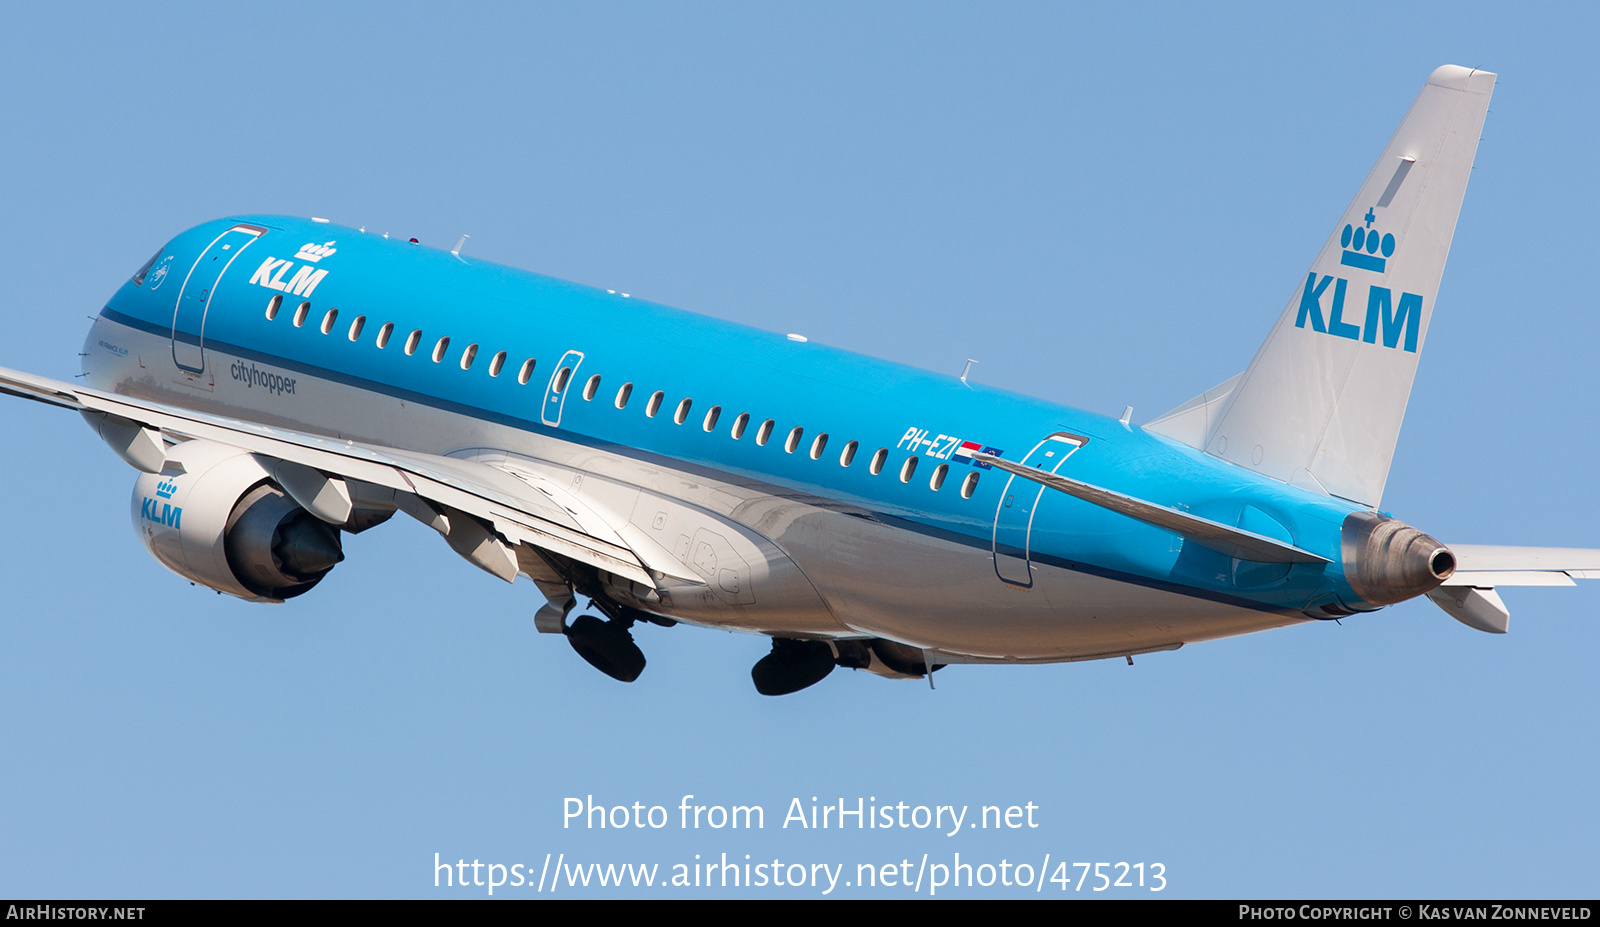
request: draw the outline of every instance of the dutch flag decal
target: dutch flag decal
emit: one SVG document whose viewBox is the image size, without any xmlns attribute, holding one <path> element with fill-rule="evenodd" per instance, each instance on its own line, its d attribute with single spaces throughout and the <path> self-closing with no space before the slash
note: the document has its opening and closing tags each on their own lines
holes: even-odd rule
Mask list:
<svg viewBox="0 0 1600 927">
<path fill-rule="evenodd" d="M 973 465 L 985 469 L 991 469 L 992 465 L 973 459 L 973 453 L 981 453 L 996 456 L 1003 456 L 1003 451 L 990 447 L 985 447 L 971 441 L 963 441 L 960 446 L 955 452 L 954 456 L 960 458 Z"/>
</svg>

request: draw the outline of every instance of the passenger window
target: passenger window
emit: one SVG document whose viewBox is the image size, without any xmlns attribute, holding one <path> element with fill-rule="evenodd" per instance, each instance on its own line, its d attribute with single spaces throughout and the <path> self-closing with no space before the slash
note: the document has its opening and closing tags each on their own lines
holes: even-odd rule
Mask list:
<svg viewBox="0 0 1600 927">
<path fill-rule="evenodd" d="M 334 326 L 338 313 L 337 308 L 330 308 L 326 314 L 321 324 L 321 332 L 326 335 L 330 333 Z"/>
<path fill-rule="evenodd" d="M 282 302 L 282 294 L 277 294 L 270 298 L 266 311 L 266 317 L 269 321 L 274 320 L 278 312 Z"/>
<path fill-rule="evenodd" d="M 848 468 L 852 463 L 856 452 L 858 448 L 858 441 L 852 440 L 846 444 L 841 453 L 839 463 L 841 467 Z"/>
<path fill-rule="evenodd" d="M 869 465 L 869 472 L 874 476 L 880 474 L 886 461 L 887 455 L 887 449 L 881 448 L 874 454 Z"/>
<path fill-rule="evenodd" d="M 408 357 L 414 354 L 420 342 L 422 334 L 421 330 L 413 330 L 406 340 L 404 347 L 404 352 Z"/>
<path fill-rule="evenodd" d="M 619 389 L 615 401 L 615 407 L 620 410 L 626 406 L 631 396 L 633 385 L 631 382 L 627 382 Z"/>
<path fill-rule="evenodd" d="M 674 422 L 679 425 L 683 424 L 686 420 L 692 404 L 691 399 L 686 398 L 681 401 L 676 410 L 674 416 Z"/>
<path fill-rule="evenodd" d="M 647 417 L 653 418 L 658 412 L 664 397 L 664 392 L 659 390 L 652 394 L 647 404 L 646 411 Z"/>
<path fill-rule="evenodd" d="M 450 338 L 447 336 L 440 338 L 432 352 L 432 362 L 439 363 L 442 359 L 448 350 Z"/>
<path fill-rule="evenodd" d="M 553 388 L 553 392 L 560 393 L 564 391 L 570 379 L 573 367 L 563 367 L 558 371 Z"/>
<path fill-rule="evenodd" d="M 376 341 L 376 346 L 380 349 L 385 348 L 391 337 L 394 329 L 394 323 L 385 323 L 381 328 Z"/>
<path fill-rule="evenodd" d="M 775 424 L 774 420 L 768 419 L 759 427 L 756 437 L 756 443 L 763 447 L 769 440 Z"/>
<path fill-rule="evenodd" d="M 309 301 L 303 301 L 297 309 L 293 319 L 293 325 L 298 328 L 302 326 L 305 322 L 310 309 L 310 305 Z"/>
<path fill-rule="evenodd" d="M 715 429 L 720 415 L 720 406 L 713 406 L 706 414 L 703 425 L 703 430 L 709 433 Z"/>
<path fill-rule="evenodd" d="M 491 360 L 489 371 L 491 377 L 498 377 L 502 371 L 504 363 L 507 358 L 507 351 L 498 351 Z"/>
<path fill-rule="evenodd" d="M 975 471 L 968 474 L 965 478 L 962 483 L 960 494 L 963 499 L 970 499 L 974 492 L 979 479 L 980 474 Z"/>
<path fill-rule="evenodd" d="M 586 383 L 582 396 L 585 401 L 589 401 L 593 399 L 597 392 L 602 378 L 598 375 L 592 375 Z"/>
<path fill-rule="evenodd" d="M 749 413 L 741 413 L 736 419 L 730 433 L 733 440 L 740 440 L 744 434 L 750 420 Z"/>
<path fill-rule="evenodd" d="M 352 322 L 348 336 L 350 341 L 354 342 L 359 340 L 365 324 L 365 315 L 358 315 Z"/>
<path fill-rule="evenodd" d="M 930 479 L 930 489 L 937 491 L 941 489 L 948 472 L 948 464 L 940 464 L 935 470 Z"/>
<path fill-rule="evenodd" d="M 791 430 L 786 439 L 784 447 L 786 453 L 793 453 L 798 446 L 803 434 L 803 429 L 797 426 Z"/>
<path fill-rule="evenodd" d="M 535 358 L 528 358 L 522 365 L 518 374 L 518 381 L 519 385 L 526 385 L 531 377 L 535 367 Z"/>
<path fill-rule="evenodd" d="M 828 436 L 825 432 L 816 436 L 813 441 L 810 452 L 811 459 L 815 460 L 820 458 L 827 444 Z"/>
<path fill-rule="evenodd" d="M 460 363 L 461 370 L 469 370 L 475 359 L 479 347 L 478 344 L 474 343 L 468 346 L 464 351 Z"/>
<path fill-rule="evenodd" d="M 912 477 L 917 466 L 918 457 L 914 455 L 906 460 L 902 466 L 899 479 L 903 483 L 908 483 Z"/>
</svg>

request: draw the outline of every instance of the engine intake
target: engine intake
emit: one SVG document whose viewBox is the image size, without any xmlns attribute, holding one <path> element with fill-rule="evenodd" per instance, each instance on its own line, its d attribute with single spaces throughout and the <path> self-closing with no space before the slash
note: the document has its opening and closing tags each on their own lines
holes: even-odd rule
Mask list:
<svg viewBox="0 0 1600 927">
<path fill-rule="evenodd" d="M 310 590 L 343 558 L 339 528 L 320 520 L 300 506 L 273 482 L 262 461 L 239 449 L 198 440 L 183 443 L 170 450 L 166 465 L 160 473 L 141 475 L 134 488 L 131 508 L 134 524 L 146 549 L 161 563 L 186 579 L 250 601 L 279 602 Z"/>
</svg>

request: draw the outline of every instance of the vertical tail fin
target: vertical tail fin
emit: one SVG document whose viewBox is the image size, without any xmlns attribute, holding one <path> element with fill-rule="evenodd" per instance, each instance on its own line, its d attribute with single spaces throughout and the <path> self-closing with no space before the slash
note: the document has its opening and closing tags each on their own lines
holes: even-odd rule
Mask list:
<svg viewBox="0 0 1600 927">
<path fill-rule="evenodd" d="M 1219 409 L 1209 414 L 1203 448 L 1212 455 L 1272 477 L 1376 507 L 1381 497 L 1495 80 L 1495 73 L 1444 65 L 1431 76 L 1268 337 Z"/>
</svg>

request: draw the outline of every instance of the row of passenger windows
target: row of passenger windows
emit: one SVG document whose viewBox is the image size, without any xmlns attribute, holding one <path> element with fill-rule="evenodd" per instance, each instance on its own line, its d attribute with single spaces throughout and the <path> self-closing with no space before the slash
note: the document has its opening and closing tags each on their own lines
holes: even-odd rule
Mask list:
<svg viewBox="0 0 1600 927">
<path fill-rule="evenodd" d="M 449 352 L 451 340 L 448 335 L 436 340 L 431 352 L 432 362 L 441 363 Z M 388 346 L 395 333 L 395 324 L 387 321 L 379 328 L 375 343 L 382 350 Z M 403 351 L 408 356 L 414 355 L 421 344 L 423 333 L 419 328 L 410 332 L 403 343 Z M 462 352 L 459 363 L 462 370 L 471 369 L 479 353 L 479 344 L 473 343 L 468 345 Z M 338 308 L 329 308 L 323 316 L 320 326 L 322 334 L 331 334 L 337 325 L 339 314 Z M 348 331 L 348 339 L 353 342 L 359 341 L 365 328 L 367 319 L 365 315 L 358 315 L 351 321 Z M 509 356 L 506 351 L 499 351 L 489 360 L 489 375 L 499 377 Z M 537 364 L 534 358 L 527 358 L 522 364 L 517 373 L 518 384 L 527 385 Z M 304 326 L 311 311 L 310 301 L 302 301 L 291 318 L 296 328 Z M 266 311 L 266 318 L 273 321 L 282 307 L 282 294 L 270 298 Z"/>
<path fill-rule="evenodd" d="M 784 452 L 794 454 L 806 443 L 804 427 L 796 426 L 787 432 L 783 442 Z M 818 433 L 811 438 L 806 452 L 811 459 L 818 460 L 824 456 L 830 437 L 827 433 Z M 771 441 L 776 427 L 775 419 L 766 419 L 757 426 L 754 436 L 756 445 L 764 446 Z M 749 413 L 740 413 L 734 420 L 729 433 L 733 440 L 742 440 L 753 420 Z M 713 405 L 706 412 L 699 424 L 707 434 L 716 430 L 723 411 L 721 406 Z M 857 455 L 859 443 L 852 439 L 842 446 L 837 460 L 842 468 L 850 468 Z M 918 467 L 919 455 L 909 455 L 901 465 L 898 475 L 902 483 L 910 483 Z M 934 469 L 929 478 L 929 488 L 937 492 L 945 484 L 950 464 L 941 462 Z M 874 477 L 882 472 L 888 460 L 889 449 L 880 447 L 872 456 L 867 468 Z M 690 419 L 693 399 L 684 398 L 676 405 L 672 416 L 675 424 L 682 425 Z M 657 390 L 651 394 L 645 406 L 645 415 L 652 418 L 659 414 L 665 399 L 664 391 Z M 635 385 L 629 381 L 619 388 L 614 401 L 615 407 L 620 410 L 628 406 Z M 961 484 L 960 494 L 963 499 L 971 498 L 981 475 L 975 471 L 966 475 Z M 598 392 L 601 380 L 600 375 L 593 375 L 586 381 L 582 394 L 584 401 L 592 400 Z M 557 391 L 563 390 L 570 368 L 563 368 L 558 376 Z"/>
<path fill-rule="evenodd" d="M 826 432 L 812 436 L 807 452 L 812 460 L 821 460 L 830 440 Z M 797 425 L 787 433 L 783 443 L 785 452 L 792 454 L 801 448 L 805 435 L 804 429 Z M 776 424 L 774 419 L 766 419 L 757 426 L 753 440 L 759 446 L 765 446 L 772 438 Z M 888 448 L 878 448 L 868 462 L 868 472 L 876 477 L 885 469 L 889 452 Z M 838 456 L 839 467 L 850 468 L 859 450 L 859 442 L 852 440 L 843 445 Z M 905 459 L 898 470 L 901 483 L 911 483 L 921 458 L 913 454 Z M 741 440 L 748 430 L 752 419 L 749 413 L 740 413 L 734 420 L 729 433 L 733 440 Z M 949 464 L 940 462 L 929 476 L 929 489 L 939 492 L 948 477 Z M 723 413 L 721 406 L 712 406 L 705 414 L 700 424 L 705 433 L 714 432 Z M 659 414 L 665 398 L 664 391 L 657 390 L 651 394 L 645 405 L 645 416 L 653 418 Z M 691 398 L 682 398 L 673 411 L 673 421 L 680 426 L 688 421 L 693 403 Z M 972 498 L 981 475 L 973 470 L 961 481 L 960 494 L 963 499 Z M 618 388 L 613 405 L 619 410 L 627 408 L 635 386 L 629 381 Z M 331 334 L 337 325 L 339 309 L 330 307 L 323 316 L 319 329 L 324 335 Z M 375 343 L 380 350 L 387 347 L 395 332 L 394 322 L 386 322 L 379 328 Z M 435 342 L 430 355 L 434 363 L 442 362 L 448 353 L 451 339 L 446 335 Z M 563 393 L 568 386 L 574 368 L 563 366 L 556 375 L 552 392 Z M 479 352 L 479 345 L 473 342 L 463 350 L 459 363 L 462 370 L 471 369 Z M 366 325 L 366 315 L 358 315 L 350 323 L 347 336 L 351 342 L 359 341 Z M 592 375 L 586 380 L 582 393 L 584 401 L 592 401 L 599 392 L 601 375 Z M 407 356 L 415 355 L 424 334 L 417 328 L 406 337 L 403 349 Z M 498 351 L 489 362 L 489 376 L 499 377 L 508 357 L 506 351 Z M 517 383 L 527 385 L 537 362 L 531 356 L 522 363 L 517 376 Z M 305 324 L 311 311 L 310 301 L 302 301 L 293 315 L 293 325 L 298 328 Z M 267 320 L 275 320 L 282 305 L 282 294 L 271 296 L 266 312 Z"/>
</svg>

